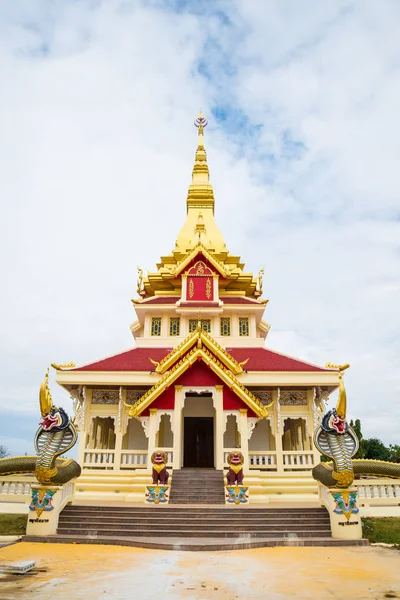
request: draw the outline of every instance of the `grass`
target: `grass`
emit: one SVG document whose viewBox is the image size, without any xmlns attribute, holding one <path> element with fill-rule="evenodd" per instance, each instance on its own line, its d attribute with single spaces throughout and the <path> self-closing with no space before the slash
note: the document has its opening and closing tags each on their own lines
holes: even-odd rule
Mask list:
<svg viewBox="0 0 400 600">
<path fill-rule="evenodd" d="M 20 535 L 25 534 L 26 528 L 27 519 L 27 515 L 19 514 L 0 514 L 0 535 Z"/>
<path fill-rule="evenodd" d="M 387 543 L 400 545 L 400 517 L 389 517 L 385 518 L 362 518 L 363 532 L 363 537 L 367 538 L 372 543 Z"/>
</svg>

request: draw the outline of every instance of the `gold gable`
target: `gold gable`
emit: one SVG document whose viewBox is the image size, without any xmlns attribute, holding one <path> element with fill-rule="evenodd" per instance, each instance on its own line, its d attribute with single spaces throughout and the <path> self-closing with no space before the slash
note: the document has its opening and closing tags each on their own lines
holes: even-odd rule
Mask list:
<svg viewBox="0 0 400 600">
<path fill-rule="evenodd" d="M 159 362 L 150 359 L 155 366 L 155 371 L 163 376 L 133 405 L 129 405 L 129 416 L 138 417 L 159 396 L 185 372 L 199 358 L 213 370 L 216 375 L 236 393 L 259 418 L 264 418 L 268 416 L 267 408 L 235 377 L 243 372 L 242 364 L 239 363 L 199 325 L 187 338 L 167 355 L 164 359 Z"/>
</svg>

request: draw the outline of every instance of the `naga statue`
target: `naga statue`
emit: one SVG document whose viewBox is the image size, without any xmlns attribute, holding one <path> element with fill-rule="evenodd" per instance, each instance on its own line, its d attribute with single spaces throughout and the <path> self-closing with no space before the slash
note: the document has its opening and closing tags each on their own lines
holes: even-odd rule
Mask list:
<svg viewBox="0 0 400 600">
<path fill-rule="evenodd" d="M 347 488 L 353 483 L 355 475 L 392 477 L 396 478 L 400 477 L 400 464 L 377 460 L 361 459 L 353 459 L 359 448 L 359 440 L 354 430 L 348 424 L 346 419 L 347 403 L 346 393 L 343 378 L 343 372 L 351 365 L 347 364 L 339 366 L 327 364 L 328 368 L 339 368 L 339 394 L 337 406 L 326 413 L 323 417 L 319 426 L 316 430 L 314 436 L 314 444 L 321 453 L 331 459 L 333 462 L 321 462 L 312 470 L 313 478 L 328 487 Z"/>
<path fill-rule="evenodd" d="M 42 420 L 34 438 L 34 445 L 38 456 L 22 456 L 5 458 L 0 460 L 0 475 L 7 475 L 23 473 L 33 473 L 40 484 L 45 485 L 62 485 L 81 474 L 81 467 L 75 460 L 60 458 L 60 456 L 72 448 L 77 440 L 77 433 L 73 423 L 64 410 L 53 405 L 52 399 L 48 383 L 48 370 L 40 388 L 39 398 Z"/>
</svg>

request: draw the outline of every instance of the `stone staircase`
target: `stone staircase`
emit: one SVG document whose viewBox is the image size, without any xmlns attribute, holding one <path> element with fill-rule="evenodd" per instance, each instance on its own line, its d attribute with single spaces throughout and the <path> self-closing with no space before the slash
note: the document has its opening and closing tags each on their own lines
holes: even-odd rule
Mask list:
<svg viewBox="0 0 400 600">
<path fill-rule="evenodd" d="M 170 490 L 170 496 L 169 500 L 170 504 L 197 504 L 205 505 L 210 504 L 216 505 L 221 504 L 225 504 L 224 478 L 222 470 L 206 469 L 182 469 L 173 472 L 172 483 Z"/>
<path fill-rule="evenodd" d="M 68 505 L 61 513 L 57 535 L 45 537 L 25 536 L 24 541 L 125 545 L 137 547 L 182 550 L 225 550 L 273 546 L 300 546 L 365 545 L 367 540 L 335 540 L 331 538 L 329 517 L 325 508 L 264 508 L 215 506 L 211 507 L 203 506 L 96 506 Z"/>
</svg>

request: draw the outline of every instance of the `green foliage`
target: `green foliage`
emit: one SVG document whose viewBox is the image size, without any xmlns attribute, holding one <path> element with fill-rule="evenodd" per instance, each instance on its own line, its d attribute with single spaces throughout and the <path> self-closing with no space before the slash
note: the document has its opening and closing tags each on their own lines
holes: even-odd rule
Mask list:
<svg viewBox="0 0 400 600">
<path fill-rule="evenodd" d="M 27 521 L 27 515 L 15 514 L 0 514 L 0 535 L 21 535 L 25 534 Z"/>
<path fill-rule="evenodd" d="M 362 442 L 364 454 L 364 458 L 369 459 L 388 461 L 390 460 L 391 456 L 390 450 L 384 445 L 382 441 L 376 438 L 370 438 Z"/>
<path fill-rule="evenodd" d="M 356 459 L 360 459 L 364 458 L 364 452 L 363 437 L 361 429 L 361 424 L 360 419 L 356 419 L 355 421 L 351 420 L 350 425 L 354 430 L 359 440 L 360 444 L 359 449 L 355 455 L 354 458 Z"/>
<path fill-rule="evenodd" d="M 363 537 L 367 538 L 372 543 L 379 543 L 400 544 L 400 517 L 389 517 L 385 518 L 362 518 L 363 533 Z"/>
<path fill-rule="evenodd" d="M 391 462 L 400 463 L 400 445 L 389 445 L 390 457 L 390 459 L 389 459 Z"/>
</svg>

